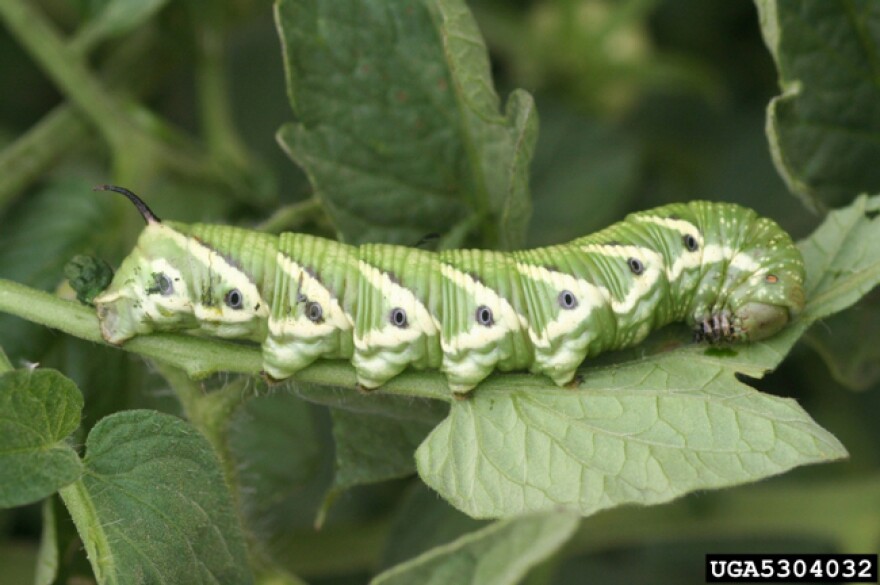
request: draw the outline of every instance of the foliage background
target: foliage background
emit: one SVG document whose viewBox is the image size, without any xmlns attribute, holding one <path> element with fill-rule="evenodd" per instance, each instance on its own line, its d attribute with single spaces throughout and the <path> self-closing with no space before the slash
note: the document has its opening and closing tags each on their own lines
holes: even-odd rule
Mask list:
<svg viewBox="0 0 880 585">
<path fill-rule="evenodd" d="M 93 25 L 105 2 L 46 0 L 33 5 L 74 40 L 73 47 L 119 91 L 138 97 L 151 109 L 130 113 L 132 121 L 95 129 L 76 115 L 8 28 L 0 28 L 0 69 L 7 88 L 0 96 L 0 146 L 8 146 L 37 127 L 47 132 L 23 158 L 0 158 L 0 277 L 54 291 L 67 260 L 76 252 L 97 253 L 116 263 L 131 246 L 140 222 L 126 205 L 89 189 L 111 179 L 141 192 L 161 217 L 253 225 L 285 226 L 330 236 L 329 223 L 312 202 L 309 180 L 277 144 L 274 133 L 293 117 L 285 91 L 282 56 L 268 1 L 140 3 L 158 10 L 149 20 Z M 517 1 L 481 0 L 470 3 L 490 50 L 495 85 L 505 101 L 512 88 L 523 87 L 534 94 L 541 125 L 530 177 L 533 211 L 527 238 L 530 245 L 558 242 L 598 229 L 633 210 L 698 198 L 739 202 L 775 219 L 797 239 L 808 235 L 822 219 L 792 194 L 774 166 L 765 130 L 767 103 L 780 92 L 777 68 L 762 38 L 754 4 L 698 0 L 603 2 L 596 0 Z M 880 547 L 880 505 L 865 507 L 880 482 L 880 393 L 880 315 L 876 293 L 854 308 L 816 325 L 777 371 L 753 384 L 769 393 L 793 398 L 846 445 L 851 458 L 846 462 L 794 470 L 784 476 L 732 490 L 694 494 L 669 505 L 647 509 L 621 508 L 587 518 L 563 551 L 531 571 L 528 582 L 701 582 L 705 551 L 869 551 Z M 281 392 L 242 402 L 242 394 L 266 392 L 251 386 L 229 390 L 212 407 L 226 409 L 234 432 L 228 446 L 232 453 L 264 453 L 235 472 L 253 489 L 271 477 L 274 500 L 249 502 L 246 513 L 272 564 L 316 583 L 358 583 L 377 571 L 483 525 L 453 510 L 413 477 L 340 491 L 320 533 L 310 528 L 334 473 L 334 432 L 327 409 Z M 0 314 L 0 343 L 14 365 L 27 361 L 55 367 L 73 379 L 86 395 L 79 443 L 100 418 L 123 409 L 147 408 L 180 415 L 189 407 L 163 374 L 137 356 L 97 346 Z M 31 582 L 42 526 L 40 506 L 0 511 L 0 583 Z M 90 573 L 63 507 L 57 505 L 63 577 Z M 856 188 L 878 190 L 868 171 L 860 184 L 857 170 L 849 173 Z M 360 418 L 336 414 L 333 423 L 360 429 Z M 825 196 L 825 205 L 843 205 L 856 193 Z M 219 376 L 207 385 L 219 388 L 230 380 Z M 362 482 L 336 478 L 344 487 Z M 293 222 L 279 209 L 297 212 Z"/>
</svg>

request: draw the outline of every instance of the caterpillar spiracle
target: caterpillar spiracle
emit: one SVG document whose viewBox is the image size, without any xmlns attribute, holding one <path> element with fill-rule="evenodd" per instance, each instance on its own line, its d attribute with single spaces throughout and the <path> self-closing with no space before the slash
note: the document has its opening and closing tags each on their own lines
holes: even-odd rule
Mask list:
<svg viewBox="0 0 880 585">
<path fill-rule="evenodd" d="M 147 223 L 134 249 L 124 260 L 108 288 L 94 299 L 103 337 L 113 345 L 152 331 L 187 331 L 210 336 L 251 340 L 261 344 L 264 373 L 274 379 L 285 379 L 320 358 L 350 359 L 362 388 L 376 388 L 409 367 L 438 369 L 446 375 L 451 391 L 460 395 L 470 391 L 494 370 L 525 370 L 548 376 L 558 385 L 568 384 L 585 358 L 638 343 L 656 328 L 682 320 L 693 327 L 698 341 L 754 341 L 775 334 L 805 306 L 803 259 L 788 234 L 772 221 L 735 204 L 694 201 L 631 214 L 622 222 L 565 244 L 508 252 L 462 249 L 437 252 L 385 244 L 348 245 L 306 234 L 284 233 L 278 236 L 229 226 L 162 222 L 134 193 L 116 186 L 99 186 L 125 195 L 136 205 Z"/>
</svg>

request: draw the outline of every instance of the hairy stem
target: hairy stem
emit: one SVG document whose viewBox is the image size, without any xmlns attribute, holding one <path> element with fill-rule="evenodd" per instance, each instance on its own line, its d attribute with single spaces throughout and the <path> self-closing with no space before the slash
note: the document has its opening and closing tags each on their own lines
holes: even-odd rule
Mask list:
<svg viewBox="0 0 880 585">
<path fill-rule="evenodd" d="M 81 478 L 73 483 L 60 489 L 59 494 L 71 516 L 85 548 L 94 573 L 99 582 L 114 585 L 118 583 L 116 572 L 114 568 L 113 557 L 111 547 L 89 492 L 84 485 Z"/>
</svg>

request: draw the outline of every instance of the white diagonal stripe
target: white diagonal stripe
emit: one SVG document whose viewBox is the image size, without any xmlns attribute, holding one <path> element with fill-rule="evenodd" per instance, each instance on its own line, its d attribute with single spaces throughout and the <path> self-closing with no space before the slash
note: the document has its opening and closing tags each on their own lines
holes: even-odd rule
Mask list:
<svg viewBox="0 0 880 585">
<path fill-rule="evenodd" d="M 386 272 L 361 260 L 358 265 L 361 277 L 375 289 L 377 294 L 383 295 L 385 304 L 388 308 L 389 314 L 382 327 L 364 332 L 362 337 L 355 336 L 354 341 L 355 346 L 360 352 L 379 347 L 393 347 L 406 343 L 411 343 L 423 335 L 433 336 L 438 334 L 442 326 L 412 291 L 394 281 Z M 391 323 L 390 312 L 394 308 L 400 308 L 406 311 L 407 327 L 401 328 Z M 367 299 L 360 299 L 363 304 Z"/>
<path fill-rule="evenodd" d="M 476 306 L 484 305 L 492 311 L 494 323 L 488 327 L 477 323 L 475 315 L 469 329 L 458 333 L 450 338 L 441 340 L 443 350 L 445 354 L 452 354 L 464 350 L 471 350 L 485 347 L 490 344 L 500 341 L 509 332 L 528 328 L 528 322 L 526 318 L 518 313 L 510 303 L 493 290 L 489 288 L 468 274 L 446 263 L 441 263 L 441 272 L 444 277 L 463 290 L 471 297 Z"/>
<path fill-rule="evenodd" d="M 338 300 L 318 279 L 314 277 L 301 265 L 279 250 L 276 256 L 276 262 L 286 277 L 290 279 L 288 286 L 311 301 L 318 303 L 322 310 L 322 322 L 311 321 L 304 310 L 305 302 L 288 316 L 279 320 L 269 319 L 269 329 L 272 336 L 288 336 L 310 338 L 327 336 L 337 330 L 349 330 L 353 328 L 353 320 L 343 309 Z"/>
<path fill-rule="evenodd" d="M 269 308 L 257 287 L 244 272 L 231 264 L 219 253 L 192 237 L 186 236 L 164 224 L 151 224 L 146 229 L 162 230 L 162 236 L 174 241 L 181 249 L 186 251 L 191 259 L 200 264 L 210 272 L 217 274 L 227 289 L 238 289 L 242 296 L 242 309 L 232 309 L 219 299 L 213 306 L 205 306 L 197 299 L 191 299 L 194 314 L 199 320 L 213 324 L 232 324 L 250 321 L 255 317 L 264 318 L 268 316 Z M 156 272 L 163 272 L 166 266 L 157 259 L 155 264 Z"/>
</svg>

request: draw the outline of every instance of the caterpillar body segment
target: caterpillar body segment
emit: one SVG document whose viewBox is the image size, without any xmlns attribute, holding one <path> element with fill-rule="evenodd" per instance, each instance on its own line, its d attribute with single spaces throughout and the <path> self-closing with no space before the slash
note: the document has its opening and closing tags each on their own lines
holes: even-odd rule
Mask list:
<svg viewBox="0 0 880 585">
<path fill-rule="evenodd" d="M 205 335 L 255 340 L 262 345 L 265 372 L 282 380 L 320 358 L 351 360 L 362 387 L 376 388 L 409 367 L 444 371 L 453 393 L 466 393 L 494 370 L 526 370 L 551 377 L 559 386 L 569 382 L 585 358 L 639 343 L 651 331 L 676 320 L 693 325 L 696 338 L 712 341 L 750 341 L 773 335 L 803 308 L 803 262 L 790 237 L 774 222 L 732 204 L 692 202 L 636 213 L 609 228 L 566 244 L 507 253 L 478 250 L 451 250 L 435 253 L 416 248 L 377 244 L 355 247 L 308 235 L 287 233 L 277 236 L 226 226 L 161 222 L 151 212 L 134 251 L 125 259 L 109 288 L 95 299 L 103 335 L 112 344 L 155 330 L 182 330 Z"/>
</svg>

